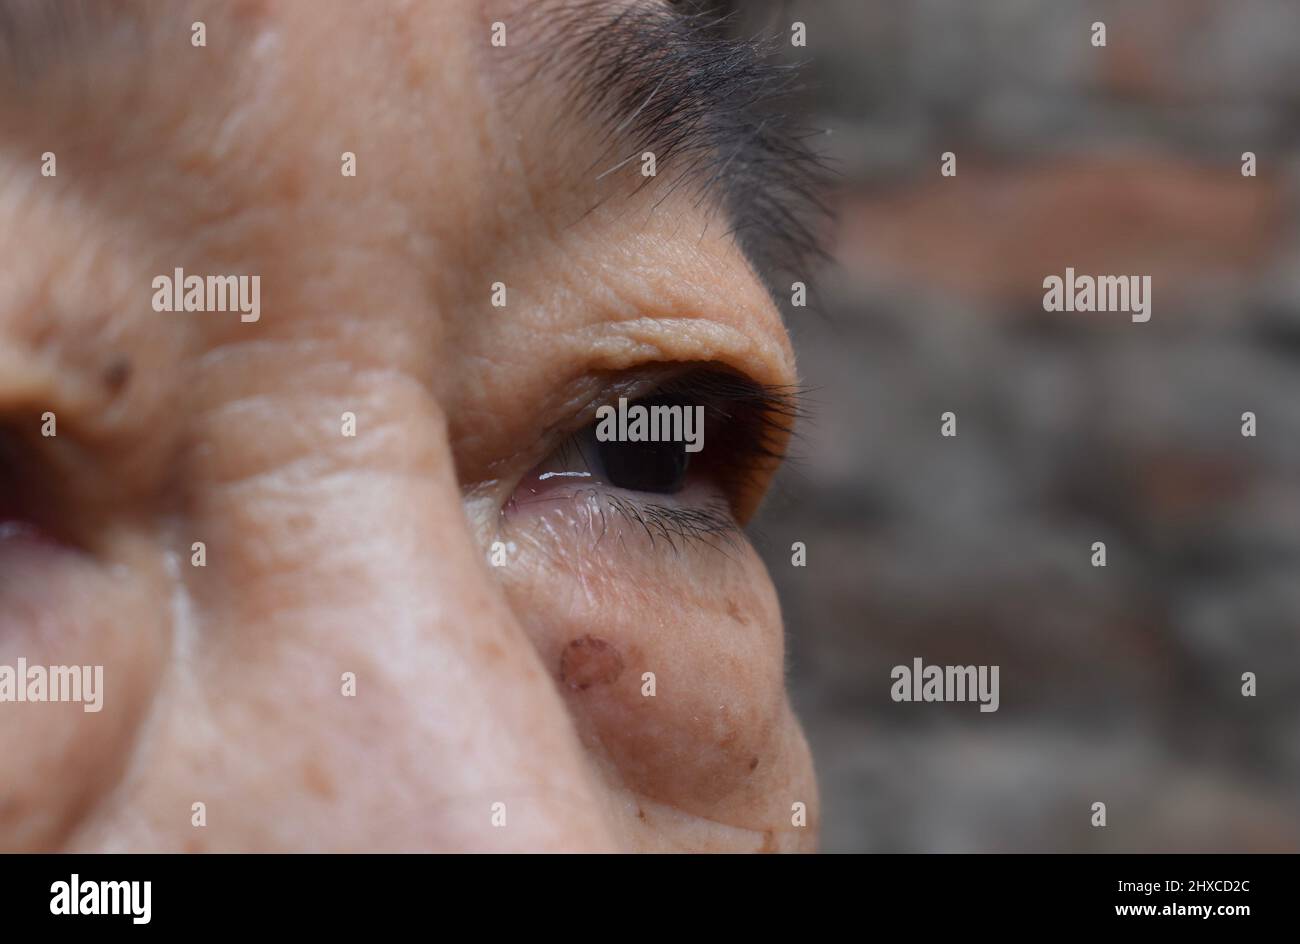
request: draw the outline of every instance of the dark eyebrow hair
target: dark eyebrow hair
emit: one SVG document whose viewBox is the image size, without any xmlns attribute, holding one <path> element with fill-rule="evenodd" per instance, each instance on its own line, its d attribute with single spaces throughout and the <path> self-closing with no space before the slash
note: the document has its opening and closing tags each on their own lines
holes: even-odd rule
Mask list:
<svg viewBox="0 0 1300 944">
<path fill-rule="evenodd" d="M 716 2 L 636 3 L 622 8 L 603 0 L 560 0 L 533 8 L 547 19 L 541 30 L 548 59 L 534 68 L 547 71 L 572 91 L 578 110 L 602 131 L 610 144 L 592 174 L 604 173 L 631 154 L 653 151 L 669 193 L 685 185 L 724 211 L 737 244 L 778 304 L 789 299 L 788 277 L 808 281 L 813 264 L 828 258 L 820 238 L 831 215 L 822 197 L 830 174 L 826 160 L 810 148 L 808 139 L 815 134 L 787 107 L 799 88 L 800 66 L 778 61 L 779 37 L 732 38 L 727 33 L 736 23 Z"/>
</svg>

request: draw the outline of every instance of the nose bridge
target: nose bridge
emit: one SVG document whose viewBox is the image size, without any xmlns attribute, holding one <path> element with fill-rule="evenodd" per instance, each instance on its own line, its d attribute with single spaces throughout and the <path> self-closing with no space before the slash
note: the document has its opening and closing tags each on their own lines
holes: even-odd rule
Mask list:
<svg viewBox="0 0 1300 944">
<path fill-rule="evenodd" d="M 604 847 L 603 817 L 567 713 L 522 629 L 495 585 L 465 517 L 442 411 L 421 385 L 392 375 L 349 381 L 344 399 L 328 383 L 225 404 L 203 414 L 207 461 L 192 487 L 192 538 L 205 541 L 206 564 L 187 573 L 205 702 L 220 716 L 208 745 L 235 773 L 240 801 L 262 803 L 266 830 L 277 830 L 275 809 L 292 804 L 300 822 L 319 829 L 310 845 L 333 842 L 365 848 L 471 848 Z"/>
</svg>

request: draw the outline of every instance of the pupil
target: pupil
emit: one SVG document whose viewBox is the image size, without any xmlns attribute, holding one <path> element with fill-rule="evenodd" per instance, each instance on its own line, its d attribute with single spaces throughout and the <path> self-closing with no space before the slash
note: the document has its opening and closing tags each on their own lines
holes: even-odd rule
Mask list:
<svg viewBox="0 0 1300 944">
<path fill-rule="evenodd" d="M 615 487 L 636 491 L 655 493 L 675 493 L 683 487 L 689 462 L 689 455 L 681 442 L 629 442 L 607 441 L 597 443 L 598 455 L 609 483 Z"/>
</svg>

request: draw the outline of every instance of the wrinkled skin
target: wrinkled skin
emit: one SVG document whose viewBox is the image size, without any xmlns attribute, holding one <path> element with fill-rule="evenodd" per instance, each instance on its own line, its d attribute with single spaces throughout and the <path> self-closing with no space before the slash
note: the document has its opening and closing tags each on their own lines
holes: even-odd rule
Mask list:
<svg viewBox="0 0 1300 944">
<path fill-rule="evenodd" d="M 148 20 L 81 45 L 0 100 L 0 418 L 24 475 L 38 482 L 40 528 L 6 529 L 0 540 L 0 663 L 103 664 L 104 710 L 88 714 L 77 704 L 0 704 L 0 850 L 809 850 L 815 842 L 818 798 L 808 750 L 786 699 L 780 610 L 764 567 L 745 540 L 724 555 L 701 546 L 666 552 L 616 521 L 598 543 L 579 501 L 510 508 L 517 486 L 556 444 L 551 434 L 600 393 L 602 378 L 674 362 L 717 362 L 764 383 L 793 383 L 793 356 L 778 314 L 736 247 L 692 195 L 593 189 L 583 176 L 597 138 L 566 124 L 564 93 L 539 82 L 518 93 L 492 52 L 488 25 L 512 7 L 457 0 L 382 4 L 282 0 L 189 8 L 152 6 Z M 243 324 L 235 312 L 154 312 L 150 280 L 179 266 L 195 274 L 259 273 L 261 320 Z M 509 536 L 509 563 L 489 566 L 490 543 Z M 189 45 L 193 19 L 207 22 L 207 48 Z M 57 153 L 57 178 L 39 176 L 43 151 Z M 57 437 L 37 433 L 44 411 L 57 414 Z M 490 285 L 508 285 L 508 306 L 492 307 Z M 340 174 L 341 152 L 357 154 L 357 176 Z M 808 826 L 791 826 L 793 803 L 807 804 Z M 206 567 L 191 566 L 192 542 L 205 542 Z M 356 436 L 341 435 L 342 413 L 356 414 Z M 506 804 L 506 826 L 491 823 L 496 802 Z M 655 696 L 642 695 L 644 672 L 656 677 Z"/>
</svg>

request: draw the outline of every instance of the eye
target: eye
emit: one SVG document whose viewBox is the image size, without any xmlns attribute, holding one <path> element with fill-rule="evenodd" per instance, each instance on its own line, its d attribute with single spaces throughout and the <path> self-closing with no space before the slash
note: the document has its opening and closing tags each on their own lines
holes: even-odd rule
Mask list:
<svg viewBox="0 0 1300 944">
<path fill-rule="evenodd" d="M 691 458 L 681 442 L 634 442 L 597 440 L 597 450 L 601 466 L 609 483 L 618 488 L 649 493 L 674 494 L 681 491 L 685 484 Z"/>
<path fill-rule="evenodd" d="M 679 395 L 655 395 L 628 404 L 625 398 L 619 402 L 625 409 L 607 408 L 607 422 L 593 423 L 564 443 L 537 474 L 540 483 L 556 478 L 586 479 L 628 491 L 669 495 L 680 493 L 685 487 L 693 456 L 683 439 L 637 439 L 602 436 L 602 430 L 617 430 L 620 423 L 626 428 L 627 416 L 671 416 L 694 418 L 704 412 Z M 703 428 L 690 430 L 703 441 Z"/>
<path fill-rule="evenodd" d="M 568 437 L 520 483 L 511 502 L 514 506 L 574 499 L 597 501 L 652 531 L 685 535 L 701 529 L 710 534 L 737 529 L 750 517 L 767 483 L 784 456 L 785 445 L 800 410 L 799 391 L 760 384 L 710 366 L 683 371 L 638 398 L 615 397 L 595 410 L 598 418 Z M 625 390 L 636 380 L 615 385 Z"/>
<path fill-rule="evenodd" d="M 31 527 L 29 503 L 25 494 L 24 478 L 21 474 L 21 451 L 13 434 L 0 426 L 0 536 L 14 534 L 20 530 Z"/>
<path fill-rule="evenodd" d="M 62 472 L 51 463 L 39 461 L 39 442 L 29 433 L 22 432 L 23 427 L 37 428 L 38 422 L 25 417 L 18 420 L 3 416 L 0 420 L 0 540 L 18 540 L 52 545 L 57 544 L 76 545 L 71 527 L 65 526 L 66 510 L 58 498 L 61 491 Z"/>
</svg>

